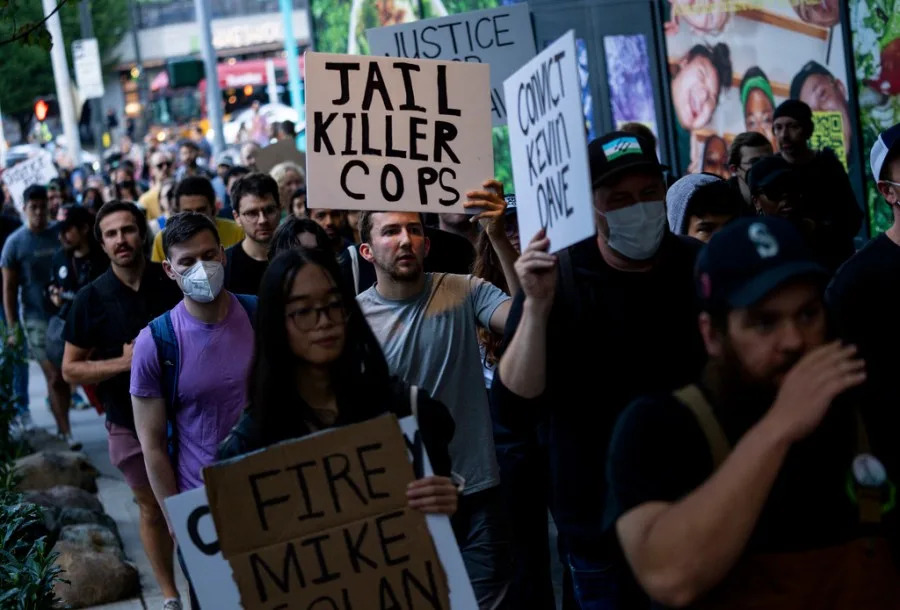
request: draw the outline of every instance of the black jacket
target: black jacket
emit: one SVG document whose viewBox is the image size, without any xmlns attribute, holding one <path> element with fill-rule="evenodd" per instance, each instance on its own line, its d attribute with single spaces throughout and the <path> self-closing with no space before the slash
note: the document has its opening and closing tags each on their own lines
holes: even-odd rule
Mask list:
<svg viewBox="0 0 900 610">
<path fill-rule="evenodd" d="M 436 475 L 450 476 L 451 464 L 448 447 L 455 430 L 455 424 L 446 407 L 423 390 L 418 389 L 418 421 L 423 443 L 426 449 Z M 282 441 L 305 436 L 308 430 L 298 418 L 291 430 L 281 430 L 277 438 L 265 438 L 261 425 L 254 416 L 252 408 L 248 408 L 244 413 L 229 435 L 219 446 L 218 457 L 221 460 L 237 457 Z M 389 412 L 401 418 L 411 415 L 410 386 L 395 378 L 391 381 L 389 390 L 390 402 L 381 414 Z M 372 416 L 358 418 L 348 415 L 344 412 L 339 417 L 336 426 L 352 424 L 367 420 Z"/>
<path fill-rule="evenodd" d="M 506 422 L 516 421 L 521 432 L 540 426 L 545 433 L 551 477 L 551 509 L 561 536 L 569 549 L 588 555 L 598 552 L 604 539 L 602 515 L 606 492 L 605 471 L 607 449 L 614 424 L 627 405 L 640 395 L 671 391 L 696 379 L 706 357 L 698 328 L 693 276 L 694 261 L 701 244 L 694 239 L 667 234 L 660 248 L 660 262 L 650 271 L 639 273 L 616 271 L 605 263 L 593 238 L 570 248 L 571 270 L 562 265 L 555 300 L 548 322 L 546 388 L 541 397 L 525 400 L 506 389 L 498 369 L 491 389 L 496 408 Z M 521 291 L 513 301 L 504 336 L 508 342 L 513 337 L 522 314 L 523 298 Z"/>
</svg>

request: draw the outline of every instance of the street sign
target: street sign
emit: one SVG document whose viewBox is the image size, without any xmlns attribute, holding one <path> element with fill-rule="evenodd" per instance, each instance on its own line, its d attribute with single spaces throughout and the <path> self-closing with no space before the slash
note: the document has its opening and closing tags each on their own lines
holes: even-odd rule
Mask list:
<svg viewBox="0 0 900 610">
<path fill-rule="evenodd" d="M 82 100 L 103 97 L 104 93 L 103 79 L 97 38 L 77 40 L 72 43 L 73 59 L 76 80 Z"/>
</svg>

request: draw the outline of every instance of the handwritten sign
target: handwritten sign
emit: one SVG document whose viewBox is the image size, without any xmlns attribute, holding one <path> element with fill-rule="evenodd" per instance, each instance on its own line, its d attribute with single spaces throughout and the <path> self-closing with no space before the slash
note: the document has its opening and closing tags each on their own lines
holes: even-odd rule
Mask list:
<svg viewBox="0 0 900 610">
<path fill-rule="evenodd" d="M 221 552 L 211 514 L 205 488 L 198 488 L 166 499 L 166 508 L 172 520 L 175 535 L 189 574 L 197 576 L 191 579 L 201 607 L 234 610 L 241 608 L 240 594 L 234 581 L 231 568 Z M 447 576 L 450 592 L 450 610 L 467 610 L 477 607 L 477 602 L 462 559 L 449 518 L 444 515 L 430 514 L 425 516 L 428 529 L 435 545 L 439 559 Z M 414 471 L 422 476 L 434 475 L 432 467 L 420 435 L 416 419 L 410 416 L 399 421 L 407 448 L 408 457 Z"/>
<path fill-rule="evenodd" d="M 366 35 L 372 55 L 485 63 L 490 64 L 490 102 L 493 126 L 506 126 L 507 111 L 503 90 L 503 81 L 534 56 L 536 52 L 528 5 L 522 3 L 498 8 L 474 11 L 445 17 L 412 22 L 367 30 Z"/>
<path fill-rule="evenodd" d="M 450 609 L 448 583 L 422 513 L 408 508 L 405 492 L 414 472 L 407 456 L 407 446 L 395 417 L 388 415 L 364 422 L 285 443 L 204 469 L 207 493 L 223 556 L 229 563 L 244 608 L 308 608 L 317 603 L 325 607 L 391 608 L 402 607 Z"/>
<path fill-rule="evenodd" d="M 45 186 L 53 178 L 57 177 L 58 173 L 54 164 L 52 154 L 48 151 L 42 149 L 34 155 L 10 168 L 3 173 L 3 180 L 8 187 L 13 198 L 16 207 L 21 212 L 24 207 L 23 193 L 28 187 L 36 184 Z"/>
<path fill-rule="evenodd" d="M 542 228 L 546 230 L 551 242 L 551 251 L 556 252 L 591 236 L 595 231 L 592 204 L 592 195 L 574 32 L 569 31 L 504 82 L 506 97 L 509 102 L 509 124 L 510 148 L 517 201 L 519 230 L 523 240 L 529 240 Z"/>
<path fill-rule="evenodd" d="M 485 64 L 310 53 L 306 54 L 308 138 L 307 161 L 307 188 L 310 202 L 323 201 L 333 208 L 383 211 L 464 212 L 465 192 L 478 187 L 493 174 L 493 157 L 488 99 L 470 93 L 489 89 L 489 68 Z"/>
</svg>

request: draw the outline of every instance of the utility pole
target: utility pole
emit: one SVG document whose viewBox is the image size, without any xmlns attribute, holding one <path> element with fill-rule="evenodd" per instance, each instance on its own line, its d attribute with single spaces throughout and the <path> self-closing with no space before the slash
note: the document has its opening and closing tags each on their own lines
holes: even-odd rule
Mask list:
<svg viewBox="0 0 900 610">
<path fill-rule="evenodd" d="M 103 132 L 103 122 L 104 120 L 102 98 L 93 98 L 89 102 L 91 121 L 91 127 L 93 132 L 95 145 L 98 157 L 102 162 L 104 149 L 102 136 Z M 79 8 L 81 35 L 83 39 L 94 38 L 90 0 L 81 0 Z"/>
<path fill-rule="evenodd" d="M 67 148 L 72 161 L 77 166 L 81 166 L 81 143 L 73 103 L 72 91 L 65 50 L 65 44 L 62 34 L 59 15 L 56 0 L 42 0 L 44 14 L 47 18 L 46 27 L 52 38 L 51 59 L 56 89 L 56 96 L 60 111 Z"/>
<path fill-rule="evenodd" d="M 297 113 L 299 124 L 305 124 L 305 106 L 301 98 L 301 90 L 299 64 L 299 58 L 297 48 L 297 42 L 293 30 L 293 0 L 280 0 L 280 7 L 282 16 L 285 44 L 285 52 L 287 67 L 291 105 Z M 298 133 L 296 144 L 299 150 L 306 151 L 306 129 Z"/>
<path fill-rule="evenodd" d="M 134 48 L 135 58 L 135 64 L 138 70 L 137 86 L 138 94 L 138 99 L 140 106 L 140 120 L 137 131 L 140 134 L 144 133 L 147 127 L 146 122 L 148 98 L 146 88 L 146 77 L 143 66 L 139 38 L 139 32 L 138 27 L 139 23 L 137 3 L 133 0 L 128 0 L 129 4 L 131 27 L 130 29 Z M 122 133 L 125 133 L 125 124 L 121 126 Z"/>
<path fill-rule="evenodd" d="M 207 113 L 210 125 L 214 135 L 213 148 L 214 157 L 218 157 L 225 149 L 223 130 L 223 110 L 222 98 L 219 86 L 217 67 L 217 57 L 212 43 L 211 14 L 209 7 L 209 0 L 194 0 L 197 24 L 200 31 L 205 72 L 207 103 Z"/>
</svg>

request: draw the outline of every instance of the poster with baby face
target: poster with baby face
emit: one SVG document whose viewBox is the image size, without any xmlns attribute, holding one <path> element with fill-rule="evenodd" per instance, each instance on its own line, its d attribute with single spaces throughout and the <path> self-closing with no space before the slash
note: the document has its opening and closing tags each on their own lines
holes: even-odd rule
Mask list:
<svg viewBox="0 0 900 610">
<path fill-rule="evenodd" d="M 668 0 L 668 19 L 665 25 L 671 100 L 675 115 L 680 169 L 690 172 L 709 172 L 727 178 L 734 174 L 745 178 L 746 168 L 729 164 L 728 150 L 734 138 L 742 132 L 758 132 L 776 152 L 780 146 L 773 128 L 773 112 L 786 99 L 800 99 L 812 108 L 817 129 L 811 143 L 814 148 L 831 147 L 845 164 L 855 158 L 848 98 L 845 52 L 840 17 L 845 0 Z"/>
</svg>

